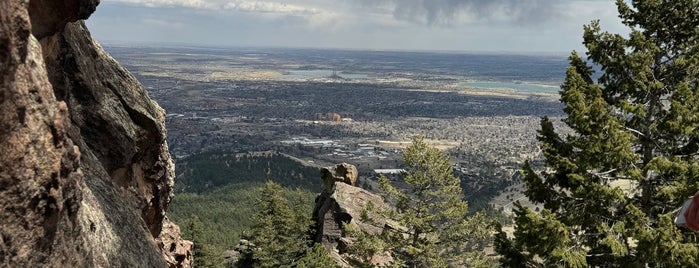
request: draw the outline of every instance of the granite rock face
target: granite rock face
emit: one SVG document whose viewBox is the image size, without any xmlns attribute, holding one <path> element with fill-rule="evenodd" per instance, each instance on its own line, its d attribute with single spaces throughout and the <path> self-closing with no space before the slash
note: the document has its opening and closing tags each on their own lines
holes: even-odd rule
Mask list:
<svg viewBox="0 0 699 268">
<path fill-rule="evenodd" d="M 0 147 L 0 267 L 63 267 L 67 266 L 90 267 L 185 267 L 191 264 L 191 243 L 181 240 L 178 228 L 165 219 L 165 211 L 172 197 L 174 170 L 165 139 L 164 112 L 147 94 L 137 80 L 113 59 L 92 39 L 83 22 L 96 8 L 98 0 L 70 0 L 62 1 L 40 0 L 0 0 Z"/>
</svg>

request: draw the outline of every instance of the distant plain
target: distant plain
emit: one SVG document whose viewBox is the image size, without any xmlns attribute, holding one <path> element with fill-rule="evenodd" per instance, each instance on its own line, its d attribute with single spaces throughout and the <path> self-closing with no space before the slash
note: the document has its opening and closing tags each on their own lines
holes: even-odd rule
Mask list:
<svg viewBox="0 0 699 268">
<path fill-rule="evenodd" d="M 357 165 L 360 172 L 360 184 L 365 188 L 376 189 L 376 169 L 402 168 L 401 147 L 389 146 L 406 142 L 414 135 L 422 135 L 450 155 L 457 175 L 461 178 L 465 197 L 478 208 L 490 207 L 508 210 L 514 201 L 522 199 L 522 186 L 516 172 L 525 160 L 539 161 L 540 152 L 535 136 L 541 116 L 553 117 L 556 126 L 561 127 L 562 106 L 558 101 L 558 86 L 562 82 L 567 64 L 566 56 L 542 55 L 472 54 L 464 53 L 311 49 L 129 46 L 109 46 L 105 48 L 136 76 L 166 111 L 170 149 L 180 164 L 185 163 L 193 156 L 214 153 L 274 152 L 297 160 L 301 166 L 321 166 L 344 161 Z M 327 120 L 329 114 L 338 114 L 342 121 Z M 238 184 L 240 179 L 232 176 L 223 180 Z"/>
</svg>

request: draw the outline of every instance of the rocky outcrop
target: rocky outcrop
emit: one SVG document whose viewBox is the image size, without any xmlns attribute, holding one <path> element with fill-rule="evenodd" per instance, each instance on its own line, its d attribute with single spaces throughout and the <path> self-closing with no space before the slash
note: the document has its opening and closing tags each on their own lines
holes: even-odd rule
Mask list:
<svg viewBox="0 0 699 268">
<path fill-rule="evenodd" d="M 356 166 L 344 163 L 335 166 L 326 167 L 321 170 L 321 176 L 325 187 L 322 193 L 317 197 L 313 214 L 313 218 L 316 223 L 314 241 L 323 245 L 337 263 L 344 267 L 351 267 L 345 249 L 348 243 L 352 243 L 352 238 L 346 236 L 342 229 L 343 224 L 350 224 L 355 225 L 362 231 L 370 235 L 377 235 L 387 228 L 397 228 L 396 224 L 376 212 L 389 209 L 382 198 L 363 189 L 353 186 L 357 178 Z M 365 210 L 370 202 L 375 209 L 371 211 Z M 390 258 L 382 260 L 376 260 L 385 263 L 390 262 Z"/>
<path fill-rule="evenodd" d="M 130 200 L 136 200 L 151 234 L 155 237 L 159 234 L 167 205 L 171 201 L 174 169 L 167 147 L 163 110 L 149 98 L 140 83 L 127 71 L 113 59 L 92 39 L 83 22 L 68 23 L 62 32 L 41 40 L 51 81 L 58 100 L 67 103 L 72 121 L 71 138 L 84 142 L 79 145 L 82 151 L 90 151 L 95 158 L 108 174 L 112 181 L 122 188 L 127 195 L 131 195 Z"/>
<path fill-rule="evenodd" d="M 161 234 L 156 240 L 157 245 L 163 253 L 163 255 L 167 263 L 175 267 L 191 267 L 193 259 L 192 253 L 193 242 L 181 239 L 180 227 L 173 223 L 166 218 L 163 222 Z"/>
<path fill-rule="evenodd" d="M 57 266 L 85 266 L 85 261 L 71 256 L 78 256 L 82 249 L 76 249 L 70 245 L 83 230 L 78 217 L 83 195 L 80 189 L 85 187 L 79 167 L 79 150 L 67 136 L 69 114 L 66 105 L 56 102 L 44 67 L 39 42 L 30 34 L 30 24 L 25 1 L 0 1 L 0 83 L 2 87 L 0 96 L 0 220 L 0 267 L 36 267 L 51 263 Z"/>
<path fill-rule="evenodd" d="M 332 166 L 325 167 L 321 169 L 321 178 L 324 184 L 325 191 L 331 191 L 336 182 L 342 182 L 349 185 L 354 186 L 358 177 L 358 173 L 357 168 L 353 165 L 345 163 L 342 163 Z"/>
<path fill-rule="evenodd" d="M 91 37 L 81 19 L 86 19 L 98 4 L 98 0 L 70 0 L 62 1 L 40 0 L 7 0 L 0 3 L 0 164 L 0 266 L 11 267 L 77 266 L 158 267 L 191 265 L 191 253 L 187 253 L 189 244 L 179 238 L 179 229 L 165 219 L 165 212 L 172 195 L 174 168 L 165 142 L 164 114 L 161 108 L 147 96 L 146 92 L 133 76 L 108 55 Z"/>
</svg>

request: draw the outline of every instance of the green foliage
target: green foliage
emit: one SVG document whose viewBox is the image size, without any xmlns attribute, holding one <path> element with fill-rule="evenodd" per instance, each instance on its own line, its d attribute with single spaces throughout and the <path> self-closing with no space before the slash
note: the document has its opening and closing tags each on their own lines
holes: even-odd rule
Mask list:
<svg viewBox="0 0 699 268">
<path fill-rule="evenodd" d="M 255 198 L 259 195 L 261 184 L 257 183 L 237 183 L 228 185 L 219 189 L 206 193 L 199 194 L 193 193 L 181 193 L 176 195 L 170 205 L 168 215 L 172 220 L 182 226 L 186 226 L 190 224 L 190 219 L 192 215 L 197 216 L 202 222 L 202 229 L 206 231 L 202 234 L 203 240 L 210 244 L 220 247 L 229 247 L 236 244 L 240 238 L 240 233 L 247 227 L 253 225 L 249 215 L 252 215 Z M 183 235 L 188 238 L 193 235 L 187 230 L 183 230 Z"/>
<path fill-rule="evenodd" d="M 188 230 L 191 235 L 190 238 L 193 243 L 193 249 L 194 267 L 198 267 L 213 268 L 223 267 L 223 261 L 217 251 L 210 245 L 204 241 L 203 231 L 202 223 L 197 216 L 193 216 L 190 221 L 188 226 Z"/>
<path fill-rule="evenodd" d="M 242 182 L 227 185 L 211 191 L 199 194 L 195 193 L 181 193 L 177 194 L 170 205 L 168 215 L 172 220 L 181 226 L 190 226 L 194 215 L 201 221 L 201 231 L 198 245 L 207 245 L 212 255 L 220 256 L 224 249 L 232 249 L 240 241 L 242 232 L 254 225 L 253 215 L 264 185 L 257 182 Z M 282 188 L 283 196 L 288 200 L 295 213 L 311 215 L 315 194 L 306 190 L 293 190 L 286 188 Z M 183 228 L 183 238 L 192 240 L 193 234 L 190 228 Z"/>
<path fill-rule="evenodd" d="M 388 215 L 407 229 L 403 230 L 389 230 L 382 235 L 380 240 L 359 236 L 354 251 L 367 260 L 374 254 L 385 248 L 390 251 L 397 264 L 410 267 L 439 267 L 465 265 L 471 267 L 486 267 L 494 265 L 483 254 L 486 237 L 490 236 L 492 230 L 483 213 L 479 213 L 467 218 L 468 207 L 466 202 L 461 199 L 462 190 L 460 186 L 460 180 L 454 177 L 448 156 L 436 149 L 427 145 L 422 136 L 414 137 L 412 144 L 403 152 L 407 168 L 402 177 L 405 184 L 399 188 L 392 185 L 385 176 L 379 180 L 386 200 L 397 208 Z"/>
<path fill-rule="evenodd" d="M 319 186 L 317 179 L 319 172 L 317 168 L 309 167 L 280 154 L 272 152 L 258 153 L 241 153 L 210 152 L 192 156 L 178 162 L 178 174 L 175 187 L 178 192 L 169 207 L 168 216 L 181 226 L 190 226 L 194 215 L 200 219 L 201 231 L 198 245 L 214 256 L 220 256 L 224 249 L 231 249 L 239 242 L 242 232 L 253 225 L 255 221 L 250 217 L 255 211 L 255 207 L 265 182 L 269 177 L 284 185 L 301 187 L 312 190 L 294 190 L 283 188 L 283 196 L 288 199 L 295 212 L 307 215 L 311 213 L 316 190 Z M 183 227 L 183 236 L 189 240 L 192 236 L 192 231 Z"/>
<path fill-rule="evenodd" d="M 295 268 L 317 268 L 321 267 L 326 268 L 338 268 L 340 267 L 329 255 L 326 249 L 320 244 L 316 244 L 309 248 L 304 256 L 296 262 Z"/>
<path fill-rule="evenodd" d="M 244 182 L 256 182 L 263 183 L 268 180 L 272 180 L 286 187 L 307 189 L 313 192 L 318 192 L 321 186 L 318 182 L 319 169 L 314 167 L 306 166 L 284 155 L 274 152 L 239 153 L 208 152 L 191 156 L 177 161 L 177 192 L 200 193 L 213 190 L 231 183 Z"/>
<path fill-rule="evenodd" d="M 503 212 L 502 208 L 496 208 L 489 202 L 494 198 L 501 194 L 509 185 L 509 180 L 503 180 L 502 178 L 503 174 L 492 175 L 498 179 L 492 178 L 487 178 L 485 183 L 484 178 L 476 175 L 459 172 L 455 171 L 455 176 L 461 181 L 461 185 L 464 195 L 464 199 L 468 204 L 470 215 L 480 212 L 484 212 L 489 219 L 493 219 L 505 225 L 513 223 L 510 215 Z M 482 173 L 492 173 L 492 171 Z M 484 169 L 482 165 L 480 169 Z"/>
<path fill-rule="evenodd" d="M 383 253 L 390 250 L 386 241 L 385 237 L 377 235 L 371 235 L 361 231 L 355 224 L 343 224 L 343 230 L 347 237 L 351 237 L 353 239 L 353 243 L 348 246 L 347 251 L 352 253 L 352 260 L 349 261 L 356 267 L 371 267 L 370 263 L 373 256 Z"/>
<path fill-rule="evenodd" d="M 602 67 L 602 73 L 595 83 L 592 77 L 592 68 L 573 51 L 560 96 L 567 118 L 563 120 L 576 134 L 563 137 L 558 135 L 548 119 L 543 117 L 538 138 L 543 147 L 546 169 L 536 172 L 527 162 L 522 169 L 523 179 L 527 185 L 526 195 L 530 200 L 544 205 L 544 210 L 539 214 L 517 205 L 515 238 L 509 239 L 502 232 L 496 236 L 496 249 L 504 256 L 500 261 L 505 265 L 585 267 L 590 266 L 619 267 L 695 267 L 699 251 L 691 233 L 675 226 L 671 220 L 684 199 L 693 194 L 699 186 L 699 164 L 697 158 L 699 147 L 699 60 L 699 0 L 634 0 L 631 7 L 625 1 L 617 0 L 621 20 L 632 30 L 628 38 L 602 31 L 597 21 L 585 26 L 583 35 L 589 61 Z M 626 183 L 636 190 L 623 191 L 618 185 Z"/>
<path fill-rule="evenodd" d="M 254 224 L 249 231 L 248 239 L 254 247 L 251 256 L 253 260 L 253 266 L 258 267 L 287 267 L 291 265 L 305 253 L 309 243 L 308 231 L 311 225 L 310 213 L 298 213 L 293 210 L 288 201 L 283 195 L 282 187 L 274 182 L 268 181 L 262 191 L 257 201 L 256 211 L 253 215 Z"/>
</svg>

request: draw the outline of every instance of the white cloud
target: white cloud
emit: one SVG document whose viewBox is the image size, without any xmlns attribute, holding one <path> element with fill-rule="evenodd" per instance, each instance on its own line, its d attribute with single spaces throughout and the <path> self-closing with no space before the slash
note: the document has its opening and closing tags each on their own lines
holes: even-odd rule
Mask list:
<svg viewBox="0 0 699 268">
<path fill-rule="evenodd" d="M 508 24 L 514 26 L 523 26 L 540 25 L 550 22 L 559 22 L 576 18 L 594 16 L 601 13 L 607 14 L 610 10 L 615 13 L 612 0 L 571 0 L 567 1 L 553 0 L 285 0 L 120 0 L 102 0 L 106 3 L 121 3 L 151 7 L 177 7 L 217 11 L 232 11 L 308 17 L 309 26 L 321 23 L 376 23 L 380 25 L 396 25 L 408 23 L 433 27 L 450 27 L 477 23 Z M 336 21 L 332 20 L 350 20 L 355 18 L 359 21 Z"/>
<path fill-rule="evenodd" d="M 317 14 L 321 12 L 316 8 L 310 7 L 306 7 L 295 5 L 291 5 L 283 3 L 272 2 L 256 1 L 233 1 L 223 5 L 223 8 L 227 10 L 233 10 L 249 12 L 277 13 L 288 14 L 308 15 Z"/>
<path fill-rule="evenodd" d="M 216 4 L 211 1 L 197 0 L 108 0 L 110 1 L 103 1 L 109 3 L 123 3 L 141 5 L 149 7 L 172 6 L 177 6 L 182 7 L 204 9 L 216 9 Z"/>
<path fill-rule="evenodd" d="M 236 0 L 232 1 L 224 0 L 111 0 L 103 2 L 122 3 L 137 5 L 141 5 L 149 7 L 179 7 L 212 10 L 227 10 L 247 12 L 274 13 L 300 15 L 311 15 L 320 13 L 322 11 L 312 6 L 307 6 L 283 3 L 272 1 L 248 0 Z"/>
<path fill-rule="evenodd" d="M 569 51 L 573 49 L 581 50 L 582 25 L 599 18 L 605 30 L 623 33 L 624 29 L 617 18 L 613 0 L 102 0 L 103 4 L 88 22 L 96 27 L 93 32 L 109 40 L 161 40 L 186 43 L 254 45 L 396 49 L 489 50 L 532 51 Z M 123 25 L 140 22 L 139 26 L 127 27 Z M 123 32 L 119 29 L 125 27 L 132 31 Z M 122 18 L 118 23 L 112 22 Z"/>
</svg>

